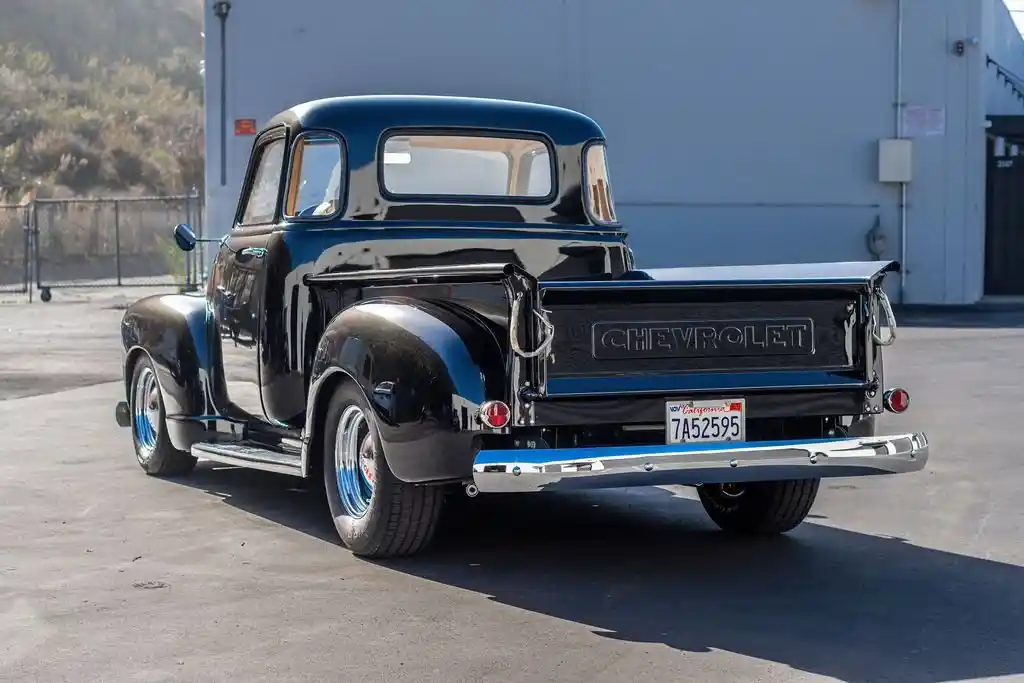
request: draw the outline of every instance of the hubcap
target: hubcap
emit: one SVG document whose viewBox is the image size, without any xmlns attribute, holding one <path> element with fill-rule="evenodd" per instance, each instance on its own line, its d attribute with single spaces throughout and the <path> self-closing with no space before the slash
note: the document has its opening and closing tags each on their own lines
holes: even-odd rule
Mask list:
<svg viewBox="0 0 1024 683">
<path fill-rule="evenodd" d="M 142 369 L 135 387 L 132 405 L 134 433 L 138 448 L 138 455 L 140 460 L 148 459 L 155 448 L 158 440 L 160 421 L 159 417 L 160 405 L 159 389 L 155 375 L 149 367 Z"/>
<path fill-rule="evenodd" d="M 368 510 L 374 489 L 373 444 L 366 416 L 360 407 L 353 405 L 344 410 L 337 426 L 334 454 L 334 462 L 337 475 L 339 497 L 347 513 L 353 517 L 362 517 Z"/>
</svg>

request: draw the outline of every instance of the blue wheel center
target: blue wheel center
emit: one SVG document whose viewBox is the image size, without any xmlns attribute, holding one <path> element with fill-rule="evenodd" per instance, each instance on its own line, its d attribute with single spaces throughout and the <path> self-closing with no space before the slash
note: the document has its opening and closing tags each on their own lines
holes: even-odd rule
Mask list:
<svg viewBox="0 0 1024 683">
<path fill-rule="evenodd" d="M 370 506 L 374 489 L 374 449 L 366 416 L 358 406 L 349 406 L 342 414 L 337 427 L 334 456 L 339 496 L 346 513 L 353 517 L 359 518 L 365 515 Z"/>
<path fill-rule="evenodd" d="M 160 405 L 159 388 L 155 375 L 151 369 L 147 367 L 140 372 L 133 394 L 132 407 L 132 419 L 135 438 L 141 451 L 140 457 L 147 456 L 156 446 L 159 435 L 159 417 Z"/>
</svg>

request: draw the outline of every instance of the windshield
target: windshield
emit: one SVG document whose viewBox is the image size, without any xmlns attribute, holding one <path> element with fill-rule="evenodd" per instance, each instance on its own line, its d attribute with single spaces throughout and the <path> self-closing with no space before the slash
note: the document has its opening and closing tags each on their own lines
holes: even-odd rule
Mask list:
<svg viewBox="0 0 1024 683">
<path fill-rule="evenodd" d="M 546 143 L 535 139 L 474 135 L 431 135 L 393 136 L 386 141 L 382 160 L 384 189 L 394 195 L 430 195 L 439 196 L 540 198 L 549 196 L 553 189 L 552 157 Z"/>
</svg>

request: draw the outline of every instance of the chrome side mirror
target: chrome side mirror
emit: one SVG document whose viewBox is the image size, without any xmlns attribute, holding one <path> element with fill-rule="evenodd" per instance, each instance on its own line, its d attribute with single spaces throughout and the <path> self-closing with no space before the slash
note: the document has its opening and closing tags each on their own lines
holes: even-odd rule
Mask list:
<svg viewBox="0 0 1024 683">
<path fill-rule="evenodd" d="M 178 224 L 174 229 L 173 233 L 175 241 L 179 249 L 186 252 L 192 251 L 195 247 L 198 241 L 197 237 L 189 225 L 185 224 Z"/>
</svg>

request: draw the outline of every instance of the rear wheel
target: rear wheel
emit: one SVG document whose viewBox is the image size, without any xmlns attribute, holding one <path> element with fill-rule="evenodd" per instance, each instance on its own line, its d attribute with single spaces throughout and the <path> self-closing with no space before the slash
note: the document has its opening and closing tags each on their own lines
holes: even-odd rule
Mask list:
<svg viewBox="0 0 1024 683">
<path fill-rule="evenodd" d="M 808 479 L 736 484 L 706 484 L 698 487 L 698 493 L 701 503 L 711 519 L 723 530 L 735 533 L 750 534 L 776 534 L 788 532 L 804 521 L 814 504 L 820 484 L 820 479 Z"/>
<path fill-rule="evenodd" d="M 143 355 L 135 365 L 129 392 L 129 406 L 134 447 L 138 462 L 146 473 L 155 476 L 171 476 L 187 474 L 195 467 L 197 459 L 190 454 L 176 449 L 171 443 L 167 434 L 166 414 L 155 369 L 149 357 Z"/>
<path fill-rule="evenodd" d="M 331 398 L 323 428 L 323 470 L 326 493 L 336 529 L 343 543 L 356 555 L 378 558 L 412 555 L 424 549 L 432 539 L 437 526 L 443 501 L 444 489 L 439 486 L 414 485 L 398 480 L 391 471 L 382 452 L 380 437 L 373 413 L 359 389 L 347 381 L 339 387 Z"/>
</svg>

